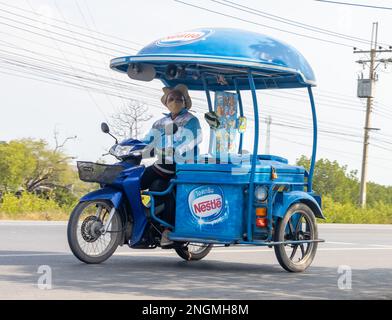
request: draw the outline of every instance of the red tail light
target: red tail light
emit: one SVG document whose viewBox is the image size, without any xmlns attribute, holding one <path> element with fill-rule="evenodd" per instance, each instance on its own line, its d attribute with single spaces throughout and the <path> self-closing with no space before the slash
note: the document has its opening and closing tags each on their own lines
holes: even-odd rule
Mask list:
<svg viewBox="0 0 392 320">
<path fill-rule="evenodd" d="M 264 228 L 268 226 L 268 219 L 266 218 L 256 218 L 256 226 L 260 228 Z"/>
<path fill-rule="evenodd" d="M 260 228 L 264 228 L 268 226 L 268 221 L 266 217 L 267 215 L 267 208 L 263 207 L 259 207 L 257 208 L 256 209 L 256 227 Z"/>
</svg>

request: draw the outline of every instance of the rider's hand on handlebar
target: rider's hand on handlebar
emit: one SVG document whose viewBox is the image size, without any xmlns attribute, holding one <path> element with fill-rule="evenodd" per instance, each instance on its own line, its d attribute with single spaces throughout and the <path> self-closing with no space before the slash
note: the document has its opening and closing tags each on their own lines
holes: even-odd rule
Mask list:
<svg viewBox="0 0 392 320">
<path fill-rule="evenodd" d="M 175 149 L 172 147 L 166 147 L 161 149 L 159 148 L 146 148 L 142 150 L 142 156 L 143 158 L 147 158 L 157 156 L 162 159 L 173 159 L 175 153 Z"/>
<path fill-rule="evenodd" d="M 173 159 L 173 158 L 175 151 L 173 147 L 167 147 L 160 149 L 156 148 L 155 151 L 156 151 L 156 155 L 160 158 L 165 159 Z"/>
<path fill-rule="evenodd" d="M 174 148 L 170 147 L 166 147 L 168 148 L 163 148 L 162 151 L 162 156 L 165 157 L 173 157 L 174 155 Z"/>
</svg>

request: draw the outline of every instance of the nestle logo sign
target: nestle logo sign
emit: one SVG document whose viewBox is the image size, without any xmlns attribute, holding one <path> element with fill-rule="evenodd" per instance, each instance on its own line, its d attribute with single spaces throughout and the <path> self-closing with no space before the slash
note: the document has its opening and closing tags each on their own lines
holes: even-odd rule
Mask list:
<svg viewBox="0 0 392 320">
<path fill-rule="evenodd" d="M 222 199 L 220 195 L 213 195 L 204 197 L 198 199 L 193 202 L 193 206 L 195 214 L 202 216 L 206 216 L 214 214 L 220 210 L 222 206 Z"/>
<path fill-rule="evenodd" d="M 190 209 L 192 213 L 197 219 L 201 219 L 207 221 L 211 221 L 217 219 L 221 214 L 223 210 L 223 206 L 224 202 L 223 193 L 222 189 L 218 186 L 202 186 L 192 190 L 188 197 L 188 201 Z"/>
<path fill-rule="evenodd" d="M 204 38 L 210 34 L 213 31 L 209 30 L 201 31 L 194 31 L 179 33 L 174 35 L 168 36 L 157 41 L 156 40 L 156 45 L 161 46 L 173 46 L 182 45 L 194 42 Z"/>
</svg>

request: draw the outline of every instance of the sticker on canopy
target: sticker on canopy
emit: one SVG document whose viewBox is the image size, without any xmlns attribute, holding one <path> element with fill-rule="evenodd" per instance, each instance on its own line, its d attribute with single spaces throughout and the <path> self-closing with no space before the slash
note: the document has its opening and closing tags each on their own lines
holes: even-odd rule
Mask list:
<svg viewBox="0 0 392 320">
<path fill-rule="evenodd" d="M 188 197 L 188 204 L 191 212 L 194 218 L 196 218 L 200 225 L 207 224 L 214 224 L 222 221 L 226 218 L 227 214 L 227 206 L 225 202 L 223 190 L 218 186 L 210 185 L 208 186 L 201 186 L 196 188 L 191 191 Z"/>
<path fill-rule="evenodd" d="M 161 46 L 177 46 L 189 44 L 206 38 L 208 36 L 214 31 L 210 30 L 205 30 L 203 31 L 192 31 L 179 33 L 174 35 L 168 36 L 157 41 L 156 40 L 156 45 Z"/>
</svg>

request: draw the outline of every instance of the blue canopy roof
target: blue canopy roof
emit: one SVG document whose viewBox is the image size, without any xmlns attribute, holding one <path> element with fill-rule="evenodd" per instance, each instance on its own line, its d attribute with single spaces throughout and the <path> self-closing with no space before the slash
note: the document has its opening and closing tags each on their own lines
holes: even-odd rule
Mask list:
<svg viewBox="0 0 392 320">
<path fill-rule="evenodd" d="M 110 66 L 114 70 L 134 75 L 142 69 L 147 69 L 152 78 L 160 79 L 166 86 L 174 86 L 180 83 L 187 85 L 190 90 L 204 90 L 203 81 L 206 81 L 210 90 L 235 90 L 235 81 L 239 89 L 249 89 L 247 73 L 250 69 L 253 73 L 257 89 L 288 88 L 296 88 L 316 85 L 314 73 L 307 61 L 296 49 L 289 45 L 273 38 L 257 33 L 235 29 L 221 28 L 203 28 L 180 33 L 157 40 L 140 50 L 136 55 L 112 59 Z M 130 73 L 128 68 L 132 68 Z"/>
</svg>

